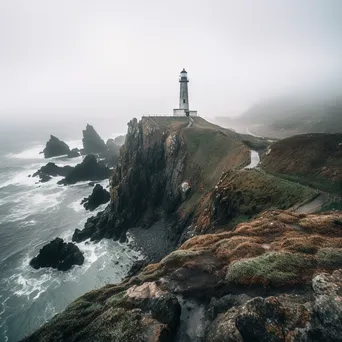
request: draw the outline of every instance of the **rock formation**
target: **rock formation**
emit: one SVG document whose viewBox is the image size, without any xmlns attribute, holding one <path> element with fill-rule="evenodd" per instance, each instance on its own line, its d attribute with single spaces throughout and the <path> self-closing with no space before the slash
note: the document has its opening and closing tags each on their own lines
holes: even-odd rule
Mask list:
<svg viewBox="0 0 342 342">
<path fill-rule="evenodd" d="M 49 158 L 57 156 L 66 155 L 68 155 L 70 152 L 69 146 L 64 142 L 60 140 L 56 137 L 52 135 L 51 135 L 49 140 L 46 144 L 46 146 L 43 151 L 44 155 L 45 158 Z"/>
<path fill-rule="evenodd" d="M 77 148 L 73 148 L 68 154 L 68 158 L 80 157 L 79 156 L 81 155 L 79 149 Z"/>
<path fill-rule="evenodd" d="M 110 169 L 100 162 L 98 162 L 95 156 L 90 154 L 85 157 L 81 163 L 76 165 L 71 171 L 71 172 L 67 174 L 65 178 L 57 183 L 65 185 L 69 184 L 73 184 L 80 181 L 93 181 L 107 179 L 110 173 Z"/>
<path fill-rule="evenodd" d="M 66 243 L 60 238 L 56 238 L 41 249 L 40 248 L 39 254 L 30 261 L 30 264 L 33 268 L 38 269 L 42 267 L 50 267 L 55 268 L 62 271 L 66 271 L 70 269 L 73 265 L 82 265 L 84 261 L 84 257 L 82 253 L 76 245 L 72 243 Z"/>
<path fill-rule="evenodd" d="M 87 211 L 88 210 L 92 211 L 95 209 L 99 206 L 106 203 L 110 200 L 110 193 L 99 184 L 96 184 L 92 192 L 88 197 L 83 199 L 81 203 Z"/>
<path fill-rule="evenodd" d="M 50 162 L 45 165 L 45 166 L 41 167 L 38 171 L 33 174 L 32 177 L 38 177 L 40 178 L 40 182 L 45 182 L 51 179 L 56 176 L 61 176 L 66 177 L 73 169 L 73 167 L 67 165 L 67 166 L 60 167 L 55 164 L 55 163 Z"/>
<path fill-rule="evenodd" d="M 112 201 L 109 208 L 102 213 L 91 219 L 91 224 L 86 224 L 85 232 L 81 234 L 84 239 L 91 237 L 93 241 L 105 237 L 124 240 L 126 230 L 134 225 L 149 226 L 163 217 L 169 218 L 178 210 L 175 219 L 180 225 L 171 230 L 170 236 L 176 240 L 186 225 L 186 219 L 191 216 L 191 210 L 199 200 L 204 191 L 214 186 L 220 177 L 224 169 L 230 169 L 247 164 L 249 156 L 248 150 L 244 144 L 236 138 L 237 134 L 226 129 L 222 132 L 217 132 L 217 126 L 209 124 L 205 120 L 198 118 L 199 124 L 194 124 L 191 131 L 186 129 L 188 122 L 181 119 L 178 125 L 172 126 L 165 124 L 160 126 L 147 118 L 139 122 L 135 119 L 129 122 L 125 143 L 121 151 L 120 162 L 116 167 L 111 178 L 111 193 Z M 188 184 L 186 195 L 182 189 L 184 182 Z M 192 207 L 187 206 L 185 199 L 192 200 Z M 207 162 L 209 155 L 213 160 L 212 164 Z M 212 139 L 209 144 L 207 138 L 211 134 Z M 223 148 L 216 148 L 222 144 Z M 80 233 L 78 237 L 75 241 L 79 241 Z M 181 220 L 177 219 L 182 216 Z"/>
<path fill-rule="evenodd" d="M 125 142 L 126 135 L 119 135 L 121 136 L 117 136 L 114 140 L 115 144 L 119 146 L 122 146 Z"/>
<path fill-rule="evenodd" d="M 107 151 L 107 149 L 106 145 L 99 135 L 95 130 L 93 126 L 87 124 L 86 128 L 83 132 L 83 137 L 82 141 L 84 149 L 83 150 L 83 154 L 92 154 L 103 153 Z"/>
<path fill-rule="evenodd" d="M 87 340 L 97 336 L 97 341 L 105 341 L 114 336 L 123 342 L 135 340 L 148 341 L 153 337 L 155 341 L 259 341 L 320 341 L 338 341 L 342 333 L 340 297 L 342 289 L 342 212 L 305 215 L 286 211 L 266 211 L 253 221 L 237 225 L 232 231 L 197 236 L 189 240 L 158 263 L 146 266 L 140 273 L 117 285 L 109 285 L 80 297 L 63 312 L 39 329 L 24 341 L 70 341 Z M 146 337 L 146 331 L 150 331 L 150 335 Z M 191 328 L 195 323 L 196 329 Z"/>
<path fill-rule="evenodd" d="M 106 163 L 111 167 L 116 165 L 119 160 L 120 152 L 120 146 L 115 143 L 115 140 L 111 139 L 108 139 L 106 143 L 107 149 L 108 150 L 104 153 L 102 153 L 102 156 L 106 157 L 105 158 Z"/>
</svg>

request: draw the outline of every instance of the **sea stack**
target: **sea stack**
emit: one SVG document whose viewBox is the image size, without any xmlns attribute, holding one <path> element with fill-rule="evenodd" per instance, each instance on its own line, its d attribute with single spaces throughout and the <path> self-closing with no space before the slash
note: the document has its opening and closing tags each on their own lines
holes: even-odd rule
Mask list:
<svg viewBox="0 0 342 342">
<path fill-rule="evenodd" d="M 49 158 L 57 156 L 67 155 L 70 153 L 70 149 L 68 145 L 64 142 L 60 140 L 56 137 L 55 136 L 51 135 L 49 140 L 46 144 L 46 146 L 43 151 L 44 155 L 45 158 Z"/>
<path fill-rule="evenodd" d="M 105 143 L 101 138 L 94 128 L 94 127 L 88 124 L 87 124 L 86 128 L 83 132 L 83 137 L 82 141 L 84 149 L 83 148 L 83 152 L 84 154 L 99 153 L 103 153 L 107 151 L 107 147 Z"/>
</svg>

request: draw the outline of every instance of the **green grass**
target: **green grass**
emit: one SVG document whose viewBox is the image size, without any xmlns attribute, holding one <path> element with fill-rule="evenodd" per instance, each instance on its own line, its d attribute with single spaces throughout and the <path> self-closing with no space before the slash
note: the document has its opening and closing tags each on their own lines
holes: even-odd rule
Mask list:
<svg viewBox="0 0 342 342">
<path fill-rule="evenodd" d="M 340 248 L 322 248 L 317 252 L 316 257 L 318 265 L 318 267 L 329 268 L 338 268 L 342 267 L 342 249 Z"/>
<path fill-rule="evenodd" d="M 318 175 L 296 174 L 290 174 L 292 175 L 287 174 L 275 173 L 267 171 L 268 173 L 280 178 L 312 188 L 331 193 L 342 195 L 342 191 L 341 182 L 332 182 L 327 179 L 322 177 Z"/>
</svg>

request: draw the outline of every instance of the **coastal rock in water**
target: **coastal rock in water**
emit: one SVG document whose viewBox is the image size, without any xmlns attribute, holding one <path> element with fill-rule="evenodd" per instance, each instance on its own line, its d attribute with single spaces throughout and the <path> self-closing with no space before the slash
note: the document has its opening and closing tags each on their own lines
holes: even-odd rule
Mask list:
<svg viewBox="0 0 342 342">
<path fill-rule="evenodd" d="M 110 169 L 100 162 L 98 162 L 95 156 L 90 154 L 85 157 L 81 163 L 76 165 L 73 169 L 65 178 L 57 183 L 65 185 L 69 184 L 73 184 L 80 181 L 94 181 L 103 180 L 108 178 L 110 174 Z"/>
<path fill-rule="evenodd" d="M 101 186 L 100 184 L 96 184 L 94 188 L 93 189 L 92 194 L 86 198 L 82 200 L 81 204 L 83 204 L 84 208 L 91 211 L 97 208 L 99 205 L 107 203 L 110 199 L 110 195 L 108 191 Z"/>
<path fill-rule="evenodd" d="M 45 182 L 51 179 L 56 176 L 67 176 L 73 169 L 73 167 L 67 165 L 67 166 L 60 167 L 55 164 L 55 163 L 50 162 L 45 165 L 45 166 L 41 167 L 38 171 L 33 174 L 32 177 L 37 177 L 37 175 L 40 179 L 40 182 Z"/>
<path fill-rule="evenodd" d="M 84 261 L 84 257 L 82 253 L 76 245 L 72 243 L 66 243 L 60 238 L 56 238 L 41 249 L 40 248 L 39 254 L 30 261 L 30 264 L 33 268 L 38 269 L 42 267 L 50 267 L 55 268 L 62 271 L 66 271 L 70 269 L 73 265 L 82 265 Z"/>
<path fill-rule="evenodd" d="M 93 126 L 87 124 L 86 128 L 83 132 L 83 137 L 82 141 L 84 149 L 83 148 L 83 153 L 85 154 L 98 153 L 103 153 L 107 151 L 107 147 L 106 145 L 99 135 L 95 130 Z"/>
<path fill-rule="evenodd" d="M 125 143 L 126 135 L 119 135 L 121 136 L 117 136 L 114 140 L 115 144 L 119 146 L 121 146 Z"/>
<path fill-rule="evenodd" d="M 104 153 L 101 154 L 105 157 L 105 159 L 106 163 L 110 166 L 115 166 L 119 160 L 120 152 L 120 146 L 116 144 L 114 140 L 112 139 L 108 139 L 106 143 L 107 149 L 108 150 Z"/>
<path fill-rule="evenodd" d="M 64 142 L 60 140 L 56 137 L 52 135 L 51 135 L 49 140 L 46 144 L 46 146 L 43 151 L 44 155 L 45 158 L 49 158 L 57 156 L 66 155 L 70 153 L 70 149 L 68 145 Z"/>
<path fill-rule="evenodd" d="M 81 155 L 79 149 L 77 148 L 73 148 L 68 154 L 68 158 L 72 158 L 79 157 Z"/>
<path fill-rule="evenodd" d="M 108 150 L 116 152 L 119 152 L 120 148 L 120 146 L 115 143 L 115 140 L 110 138 L 110 139 L 107 140 L 106 145 L 108 149 Z"/>
</svg>

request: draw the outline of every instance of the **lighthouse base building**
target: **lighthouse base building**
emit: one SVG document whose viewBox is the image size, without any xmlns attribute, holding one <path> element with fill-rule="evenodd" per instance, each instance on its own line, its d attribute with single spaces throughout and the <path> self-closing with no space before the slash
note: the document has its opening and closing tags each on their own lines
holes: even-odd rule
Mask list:
<svg viewBox="0 0 342 342">
<path fill-rule="evenodd" d="M 197 116 L 197 111 L 195 110 L 176 109 L 173 109 L 173 116 Z"/>
</svg>

